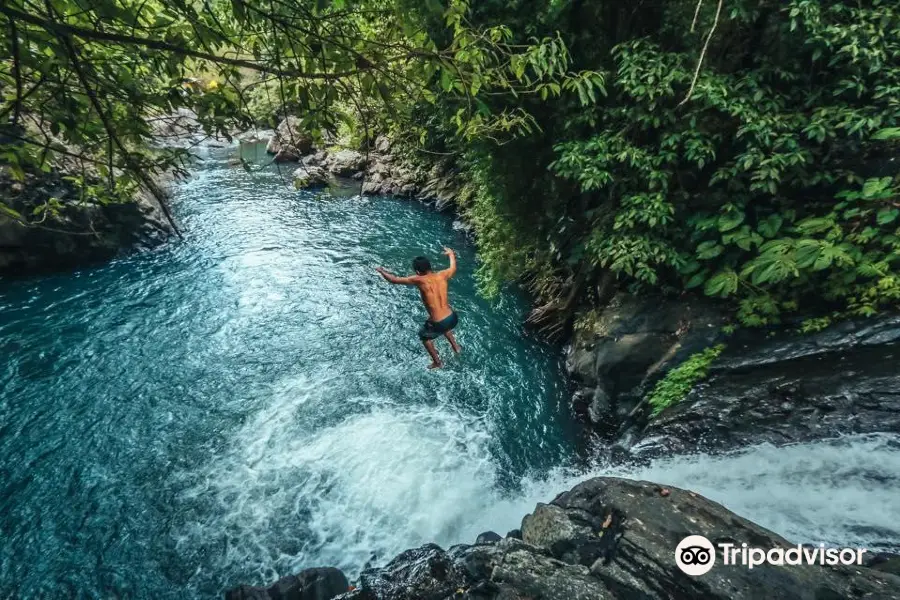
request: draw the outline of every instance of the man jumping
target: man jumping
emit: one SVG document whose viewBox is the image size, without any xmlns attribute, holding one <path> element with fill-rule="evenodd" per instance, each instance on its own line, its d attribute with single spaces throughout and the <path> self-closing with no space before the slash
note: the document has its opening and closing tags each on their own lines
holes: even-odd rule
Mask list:
<svg viewBox="0 0 900 600">
<path fill-rule="evenodd" d="M 444 254 L 449 257 L 450 267 L 442 271 L 433 272 L 430 262 L 427 258 L 419 256 L 414 259 L 412 264 L 416 274 L 408 277 L 401 277 L 392 274 L 382 267 L 375 269 L 384 279 L 393 284 L 415 285 L 419 289 L 422 301 L 429 315 L 419 332 L 419 336 L 432 360 L 429 369 L 441 368 L 443 364 L 435 347 L 433 340 L 444 334 L 456 354 L 460 352 L 460 347 L 451 331 L 458 323 L 457 315 L 448 304 L 448 283 L 456 271 L 456 259 L 453 249 L 444 248 Z"/>
</svg>

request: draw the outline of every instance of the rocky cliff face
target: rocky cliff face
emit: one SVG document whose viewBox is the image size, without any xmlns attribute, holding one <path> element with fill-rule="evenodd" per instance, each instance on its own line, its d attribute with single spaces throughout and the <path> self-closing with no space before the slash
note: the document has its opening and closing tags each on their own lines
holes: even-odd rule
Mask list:
<svg viewBox="0 0 900 600">
<path fill-rule="evenodd" d="M 777 445 L 834 437 L 851 433 L 900 432 L 900 370 L 897 362 L 900 357 L 900 317 L 889 315 L 865 320 L 846 322 L 814 334 L 800 335 L 787 332 L 771 337 L 755 332 L 730 340 L 727 351 L 712 365 L 709 379 L 695 387 L 682 402 L 653 419 L 640 433 L 640 441 L 631 449 L 636 455 L 645 456 L 696 451 L 716 451 L 765 442 Z"/>
<path fill-rule="evenodd" d="M 900 432 L 900 372 L 895 365 L 900 352 L 900 316 L 885 316 L 839 324 L 820 332 L 804 335 L 785 329 L 779 333 L 749 331 L 727 336 L 722 333 L 723 316 L 714 306 L 697 299 L 637 298 L 621 294 L 603 311 L 592 330 L 577 332 L 567 354 L 567 367 L 579 387 L 572 400 L 576 411 L 592 424 L 602 440 L 634 456 L 651 457 L 669 453 L 726 450 L 763 442 L 779 444 L 827 438 L 849 433 Z M 727 349 L 711 366 L 708 380 L 698 383 L 681 402 L 652 419 L 644 401 L 654 385 L 666 372 L 694 353 L 721 341 Z"/>
<path fill-rule="evenodd" d="M 697 299 L 689 300 L 634 296 L 622 293 L 614 297 L 590 327 L 576 332 L 567 351 L 567 369 L 578 386 L 573 402 L 575 410 L 586 418 L 605 441 L 614 441 L 642 420 L 641 401 L 656 380 L 669 369 L 694 353 L 710 345 L 720 338 L 725 316 L 712 305 Z"/>
<path fill-rule="evenodd" d="M 720 552 L 711 571 L 696 577 L 685 574 L 675 564 L 675 550 L 681 540 L 689 535 L 702 535 L 714 544 L 727 543 L 767 549 L 796 547 L 785 539 L 738 516 L 719 505 L 689 491 L 662 487 L 653 483 L 612 478 L 596 478 L 580 484 L 525 517 L 520 530 L 505 538 L 483 534 L 475 545 L 459 545 L 446 550 L 431 544 L 404 552 L 383 567 L 363 571 L 356 589 L 339 590 L 342 582 L 333 575 L 334 586 L 323 592 L 321 570 L 283 580 L 268 588 L 237 588 L 226 594 L 226 600 L 292 598 L 314 600 L 544 600 L 724 599 L 733 600 L 826 600 L 852 599 L 883 600 L 900 597 L 900 576 L 861 566 L 785 565 L 763 565 L 750 569 L 741 565 L 723 565 Z"/>
<path fill-rule="evenodd" d="M 147 193 L 139 193 L 132 203 L 109 205 L 78 201 L 75 189 L 57 172 L 28 176 L 24 182 L 17 182 L 0 172 L 0 201 L 35 223 L 27 227 L 14 219 L 0 216 L 0 274 L 18 275 L 69 268 L 89 262 L 108 259 L 127 248 L 152 247 L 164 241 L 174 232 L 155 199 Z M 58 198 L 63 205 L 58 214 L 42 220 L 33 216 L 34 209 L 41 206 L 51 198 Z"/>
</svg>

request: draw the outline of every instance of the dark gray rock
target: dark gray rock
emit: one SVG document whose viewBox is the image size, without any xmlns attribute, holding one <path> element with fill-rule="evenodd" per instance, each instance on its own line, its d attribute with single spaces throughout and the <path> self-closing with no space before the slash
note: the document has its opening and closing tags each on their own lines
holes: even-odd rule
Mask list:
<svg viewBox="0 0 900 600">
<path fill-rule="evenodd" d="M 322 186 L 330 184 L 333 179 L 329 173 L 324 168 L 317 166 L 301 166 L 292 173 L 293 180 L 295 188 L 300 189 L 304 189 Z"/>
<path fill-rule="evenodd" d="M 391 153 L 392 145 L 388 139 L 382 136 L 377 138 L 374 147 L 369 153 L 362 193 L 368 195 L 389 195 L 412 198 L 433 204 L 436 209 L 443 210 L 452 206 L 460 188 L 456 172 L 449 161 L 439 161 L 428 166 L 397 157 Z"/>
<path fill-rule="evenodd" d="M 268 587 L 259 587 L 243 585 L 225 592 L 225 600 L 332 600 L 349 589 L 349 583 L 344 574 L 338 568 L 328 568 L 313 568 L 302 571 L 296 575 L 290 575 L 285 577 Z"/>
<path fill-rule="evenodd" d="M 365 570 L 360 579 L 360 587 L 339 597 L 343 600 L 447 600 L 451 599 L 514 600 L 605 600 L 660 599 L 797 600 L 854 599 L 879 600 L 900 597 L 900 577 L 863 566 L 765 565 L 749 569 L 744 566 L 724 565 L 719 551 L 716 564 L 708 573 L 695 578 L 682 572 L 675 564 L 675 548 L 687 535 L 702 535 L 716 544 L 727 543 L 770 549 L 795 547 L 786 540 L 734 514 L 717 504 L 687 490 L 665 488 L 653 483 L 612 478 L 598 478 L 584 482 L 547 504 L 542 504 L 522 521 L 522 540 L 507 538 L 486 544 L 456 546 L 446 551 L 432 544 L 404 552 L 383 568 Z"/>
<path fill-rule="evenodd" d="M 633 452 L 642 456 L 655 456 L 660 454 L 723 450 L 764 442 L 778 445 L 833 437 L 853 433 L 900 432 L 900 370 L 896 367 L 900 352 L 900 316 L 882 316 L 862 321 L 846 322 L 817 333 L 803 335 L 787 332 L 771 337 L 755 332 L 729 342 L 728 348 L 713 365 L 708 380 L 693 389 L 681 403 L 663 412 L 642 431 Z"/>
<path fill-rule="evenodd" d="M 342 149 L 332 152 L 326 153 L 321 165 L 334 175 L 344 177 L 354 177 L 366 168 L 366 158 L 362 153 L 352 150 L 346 149 Z"/>
<path fill-rule="evenodd" d="M 499 541 L 504 538 L 500 535 L 493 531 L 487 531 L 478 535 L 475 542 L 477 544 L 482 544 L 491 543 Z"/>
<path fill-rule="evenodd" d="M 883 553 L 877 553 L 869 557 L 864 564 L 870 568 L 897 576 L 900 576 L 900 555 L 885 552 Z"/>
<path fill-rule="evenodd" d="M 40 221 L 32 226 L 24 226 L 16 220 L 0 215 L 0 274 L 23 275 L 71 268 L 92 262 L 107 260 L 126 250 L 154 247 L 166 241 L 174 232 L 156 199 L 144 190 L 138 191 L 132 202 L 105 205 L 89 201 L 82 202 L 78 193 L 59 171 L 37 174 L 27 174 L 24 182 L 15 181 L 0 167 L 0 202 L 24 216 L 28 221 Z M 33 215 L 35 209 L 44 205 L 51 198 L 56 198 L 62 203 L 58 213 L 43 219 Z"/>
<path fill-rule="evenodd" d="M 656 297 L 639 297 L 619 293 L 587 327 L 576 331 L 566 357 L 567 369 L 582 389 L 573 397 L 573 405 L 605 438 L 612 438 L 641 417 L 634 413 L 646 392 L 671 368 L 692 354 L 710 345 L 720 336 L 725 315 L 708 302 L 695 299 L 671 299 Z"/>
</svg>

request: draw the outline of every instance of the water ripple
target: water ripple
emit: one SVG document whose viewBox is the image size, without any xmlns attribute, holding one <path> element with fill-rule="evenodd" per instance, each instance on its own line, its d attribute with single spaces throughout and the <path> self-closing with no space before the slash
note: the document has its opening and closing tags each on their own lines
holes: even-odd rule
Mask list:
<svg viewBox="0 0 900 600">
<path fill-rule="evenodd" d="M 573 443 L 557 351 L 522 338 L 519 324 L 527 304 L 515 292 L 495 306 L 475 295 L 473 248 L 450 219 L 412 202 L 293 191 L 273 170 L 253 173 L 229 166 L 226 152 L 212 155 L 198 175 L 178 188 L 174 206 L 186 229 L 186 242 L 68 274 L 0 282 L 0 493 L 1 503 L 0 596 L 214 597 L 231 584 L 266 581 L 306 565 L 334 564 L 355 572 L 374 554 L 381 557 L 426 540 L 463 541 L 477 534 L 492 494 L 514 493 L 522 478 L 568 462 Z M 405 272 L 411 257 L 425 252 L 438 260 L 443 245 L 459 249 L 461 269 L 450 298 L 461 315 L 459 338 L 465 353 L 440 373 L 426 373 L 427 358 L 414 334 L 424 317 L 415 290 L 386 284 L 373 271 L 378 265 Z"/>
</svg>

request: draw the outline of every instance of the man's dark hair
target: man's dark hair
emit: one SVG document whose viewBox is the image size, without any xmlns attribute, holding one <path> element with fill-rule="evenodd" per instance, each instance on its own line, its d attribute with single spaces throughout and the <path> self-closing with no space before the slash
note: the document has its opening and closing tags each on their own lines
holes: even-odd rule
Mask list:
<svg viewBox="0 0 900 600">
<path fill-rule="evenodd" d="M 422 256 L 419 256 L 413 259 L 412 265 L 417 274 L 424 274 L 429 272 L 432 270 L 430 262 L 427 258 Z"/>
</svg>

